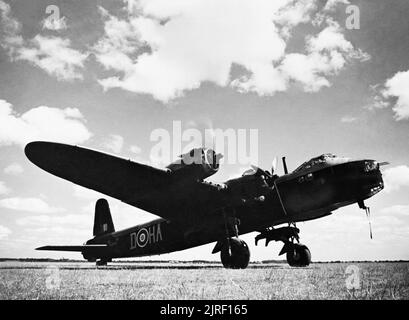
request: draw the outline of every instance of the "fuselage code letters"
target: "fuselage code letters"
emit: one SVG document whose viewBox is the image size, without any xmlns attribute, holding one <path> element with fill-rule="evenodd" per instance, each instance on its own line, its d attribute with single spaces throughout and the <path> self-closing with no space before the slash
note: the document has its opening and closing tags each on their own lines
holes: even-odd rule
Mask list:
<svg viewBox="0 0 409 320">
<path fill-rule="evenodd" d="M 132 232 L 130 235 L 130 248 L 131 250 L 137 248 L 142 248 L 149 244 L 153 244 L 163 240 L 161 231 L 160 224 L 156 224 L 145 228 L 145 227 L 140 229 L 136 232 Z"/>
</svg>

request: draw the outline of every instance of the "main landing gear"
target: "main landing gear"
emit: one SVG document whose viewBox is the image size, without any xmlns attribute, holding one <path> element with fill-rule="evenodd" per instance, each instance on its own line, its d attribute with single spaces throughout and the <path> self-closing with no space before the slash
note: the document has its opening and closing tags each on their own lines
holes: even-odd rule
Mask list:
<svg viewBox="0 0 409 320">
<path fill-rule="evenodd" d="M 280 255 L 286 253 L 286 256 L 288 264 L 293 267 L 304 267 L 308 266 L 311 262 L 311 254 L 307 246 L 299 243 L 299 230 L 293 223 L 293 226 L 289 225 L 289 226 L 276 229 L 272 227 L 268 228 L 255 237 L 255 242 L 256 246 L 260 239 L 266 239 L 265 245 L 267 246 L 270 241 L 281 241 L 285 243 L 279 254 Z"/>
<path fill-rule="evenodd" d="M 225 268 L 236 269 L 244 269 L 248 266 L 250 258 L 250 252 L 248 246 L 246 242 L 236 237 L 228 238 L 225 244 L 221 249 L 220 254 L 222 263 Z"/>
<path fill-rule="evenodd" d="M 250 258 L 250 251 L 248 246 L 246 242 L 238 238 L 238 226 L 240 223 L 239 219 L 231 216 L 227 217 L 225 216 L 226 239 L 218 241 L 212 252 L 213 254 L 220 251 L 221 262 L 225 268 L 232 269 L 244 269 L 248 266 Z"/>
</svg>

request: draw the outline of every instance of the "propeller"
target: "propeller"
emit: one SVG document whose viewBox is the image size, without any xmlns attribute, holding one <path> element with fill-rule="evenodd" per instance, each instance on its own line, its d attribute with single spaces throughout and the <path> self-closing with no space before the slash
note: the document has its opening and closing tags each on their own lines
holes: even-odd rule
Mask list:
<svg viewBox="0 0 409 320">
<path fill-rule="evenodd" d="M 272 164 L 271 175 L 273 175 L 277 168 L 277 157 L 274 157 Z"/>
<path fill-rule="evenodd" d="M 370 215 L 370 209 L 369 207 L 365 207 L 366 215 L 368 220 L 370 233 L 370 239 L 372 239 L 373 238 L 372 233 L 372 229 Z"/>
<path fill-rule="evenodd" d="M 212 168 L 216 170 L 217 169 L 219 168 L 219 162 L 223 157 L 224 156 L 220 153 L 217 153 L 216 150 L 215 136 L 213 134 L 212 141 Z"/>
<path fill-rule="evenodd" d="M 381 167 L 390 165 L 390 162 L 384 161 L 386 162 L 382 162 L 378 163 L 378 167 L 379 169 L 383 174 L 384 170 L 381 170 Z"/>
<path fill-rule="evenodd" d="M 217 161 L 218 160 L 217 157 L 216 150 L 215 137 L 216 136 L 212 135 L 212 146 L 213 154 L 212 165 L 213 169 L 217 169 L 217 164 L 218 166 Z"/>
<path fill-rule="evenodd" d="M 267 171 L 269 170 L 264 170 L 252 164 L 249 166 L 252 168 L 250 168 L 243 173 L 245 175 L 253 175 L 259 173 L 260 175 L 264 175 L 268 177 L 272 177 L 277 168 L 277 158 L 276 156 L 273 160 L 272 165 L 271 174 Z"/>
</svg>

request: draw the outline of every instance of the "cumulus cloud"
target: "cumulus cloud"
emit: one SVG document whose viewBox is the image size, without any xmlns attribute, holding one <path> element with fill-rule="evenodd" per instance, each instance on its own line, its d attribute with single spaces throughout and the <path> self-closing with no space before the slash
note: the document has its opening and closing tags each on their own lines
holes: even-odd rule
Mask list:
<svg viewBox="0 0 409 320">
<path fill-rule="evenodd" d="M 37 35 L 30 41 L 28 46 L 19 48 L 18 52 L 15 58 L 18 60 L 25 60 L 47 72 L 50 75 L 54 76 L 59 80 L 67 80 L 82 79 L 83 77 L 80 71 L 84 67 L 84 62 L 88 55 L 77 50 L 71 48 L 71 43 L 69 39 L 65 39 L 58 37 L 49 37 Z"/>
<path fill-rule="evenodd" d="M 134 25 L 125 20 L 121 20 L 111 15 L 103 8 L 99 6 L 99 10 L 102 16 L 105 20 L 104 29 L 105 34 L 94 46 L 95 56 L 98 62 L 106 68 L 124 72 L 132 68 L 133 63 L 132 56 L 138 52 L 139 48 L 142 44 L 138 37 L 138 31 Z"/>
<path fill-rule="evenodd" d="M 405 165 L 395 167 L 386 169 L 383 173 L 383 178 L 385 186 L 385 191 L 388 192 L 396 191 L 403 187 L 408 187 L 409 185 L 409 167 Z"/>
<path fill-rule="evenodd" d="M 0 33 L 2 41 L 0 43 L 3 48 L 7 50 L 10 55 L 14 55 L 15 48 L 21 46 L 23 43 L 23 39 L 19 33 L 21 29 L 21 26 L 18 21 L 11 16 L 11 10 L 9 5 L 4 2 L 0 0 L 0 23 L 1 29 Z"/>
<path fill-rule="evenodd" d="M 347 0 L 327 0 L 326 4 L 325 5 L 323 10 L 326 11 L 334 11 L 337 7 L 338 5 L 342 4 L 346 5 L 351 3 Z"/>
<path fill-rule="evenodd" d="M 396 102 L 393 104 L 392 109 L 394 111 L 396 120 L 405 120 L 409 119 L 409 70 L 405 72 L 400 72 L 396 73 L 393 77 L 387 80 L 385 84 L 385 88 L 382 93 L 385 98 L 395 98 Z"/>
<path fill-rule="evenodd" d="M 20 164 L 16 163 L 13 163 L 4 168 L 4 170 L 3 170 L 5 174 L 16 175 L 21 174 L 24 170 L 22 166 Z"/>
<path fill-rule="evenodd" d="M 6 227 L 5 227 L 1 225 L 0 226 L 0 240 L 8 238 L 8 236 L 12 233 L 11 230 Z"/>
<path fill-rule="evenodd" d="M 32 40 L 25 40 L 21 34 L 21 25 L 12 15 L 9 5 L 0 0 L 0 11 L 1 25 L 3 30 L 1 34 L 1 44 L 3 48 L 7 50 L 10 56 L 14 60 L 18 60 L 27 61 L 33 65 L 41 69 L 50 75 L 54 76 L 59 80 L 65 80 L 70 81 L 83 78 L 81 71 L 84 66 L 84 62 L 89 53 L 83 53 L 78 50 L 71 48 L 71 40 L 59 37 L 36 35 Z M 49 22 L 50 19 L 46 19 L 43 23 L 43 28 L 58 30 L 64 29 L 65 23 L 64 19 L 57 20 L 55 19 Z"/>
<path fill-rule="evenodd" d="M 115 153 L 120 153 L 123 147 L 124 142 L 124 138 L 122 136 L 115 134 L 111 134 L 106 140 L 103 144 L 103 147 L 110 151 L 114 152 Z"/>
<path fill-rule="evenodd" d="M 97 80 L 105 90 L 116 88 L 152 95 L 155 99 L 165 102 L 183 95 L 185 91 L 197 88 L 204 82 L 211 82 L 221 86 L 230 86 L 241 92 L 255 92 L 260 95 L 270 95 L 287 90 L 291 82 L 300 82 L 305 91 L 314 92 L 331 85 L 328 77 L 338 74 L 350 59 L 363 60 L 364 53 L 355 49 L 343 36 L 341 27 L 333 23 L 317 36 L 310 35 L 307 39 L 306 52 L 286 53 L 286 43 L 297 24 L 312 23 L 316 26 L 329 19 L 325 12 L 333 10 L 339 3 L 348 3 L 344 0 L 330 0 L 319 13 L 317 0 L 259 0 L 255 1 L 243 0 L 183 0 L 171 1 L 160 0 L 140 1 L 126 0 L 125 17 L 116 17 L 103 8 L 98 8 L 104 20 L 104 34 L 92 47 L 95 58 L 106 70 L 113 71 L 113 75 Z M 13 59 L 26 61 L 60 80 L 82 79 L 82 70 L 89 53 L 73 49 L 70 40 L 59 37 L 38 35 L 27 41 L 21 37 L 21 25 L 11 15 L 9 6 L 1 2 L 3 25 L 7 26 L 3 41 Z M 45 19 L 42 27 L 53 30 L 60 30 L 66 28 L 65 19 Z M 240 66 L 243 72 L 233 76 L 231 71 L 234 64 Z M 339 42 L 331 47 L 328 41 Z M 320 22 L 314 24 L 318 15 Z"/>
<path fill-rule="evenodd" d="M 10 191 L 10 190 L 5 184 L 3 181 L 0 181 L 0 195 L 4 195 L 9 193 Z"/>
<path fill-rule="evenodd" d="M 306 92 L 315 92 L 319 90 L 323 87 L 328 87 L 331 85 L 328 79 L 329 76 L 338 74 L 344 67 L 348 60 L 355 59 L 363 61 L 368 60 L 369 56 L 361 51 L 355 50 L 352 44 L 346 40 L 338 23 L 330 19 L 326 19 L 327 27 L 323 29 L 320 33 L 315 36 L 308 37 L 306 43 L 306 54 L 294 53 L 287 54 L 284 59 L 280 68 L 284 76 L 290 80 L 294 80 L 302 84 Z"/>
<path fill-rule="evenodd" d="M 364 53 L 353 48 L 352 44 L 343 37 L 341 26 L 328 19 L 324 19 L 329 25 L 317 35 L 306 38 L 306 53 L 286 53 L 286 42 L 295 26 L 312 21 L 312 17 L 317 7 L 316 1 L 270 0 L 246 1 L 217 0 L 208 1 L 198 0 L 190 1 L 182 0 L 176 1 L 153 0 L 137 2 L 127 1 L 127 18 L 123 19 L 110 15 L 106 10 L 100 9 L 105 19 L 105 34 L 93 48 L 97 59 L 106 69 L 114 71 L 116 75 L 98 80 L 105 90 L 116 87 L 135 92 L 150 94 L 156 99 L 165 102 L 182 95 L 185 91 L 197 88 L 205 81 L 212 82 L 220 86 L 230 86 L 242 92 L 255 92 L 260 95 L 272 95 L 277 92 L 287 90 L 290 81 L 300 82 L 305 91 L 313 92 L 331 85 L 326 76 L 336 75 L 350 59 L 364 60 Z M 231 68 L 233 64 L 241 66 L 245 72 L 232 79 Z"/>
<path fill-rule="evenodd" d="M 316 1 L 306 0 L 294 0 L 288 1 L 285 5 L 278 9 L 273 18 L 275 23 L 281 27 L 279 31 L 282 36 L 287 39 L 290 37 L 291 29 L 295 26 L 301 23 L 306 23 L 310 21 L 313 11 L 317 8 Z"/>
<path fill-rule="evenodd" d="M 76 108 L 69 108 L 61 109 L 44 106 L 33 108 L 20 115 L 15 112 L 12 105 L 4 100 L 0 100 L 0 145 L 7 145 L 18 144 L 23 146 L 27 143 L 34 140 L 49 140 L 74 144 L 84 142 L 90 138 L 91 134 L 84 123 L 86 121 L 80 111 Z"/>
<path fill-rule="evenodd" d="M 382 109 L 391 107 L 394 113 L 394 117 L 397 121 L 409 119 L 409 70 L 407 71 L 400 71 L 384 82 L 369 87 L 370 88 L 372 95 L 370 103 L 363 108 L 373 111 L 377 109 Z"/>
<path fill-rule="evenodd" d="M 20 211 L 32 212 L 41 213 L 50 213 L 61 212 L 65 209 L 53 207 L 51 206 L 43 200 L 39 198 L 30 198 L 13 197 L 0 200 L 0 207 L 13 210 Z"/>
</svg>

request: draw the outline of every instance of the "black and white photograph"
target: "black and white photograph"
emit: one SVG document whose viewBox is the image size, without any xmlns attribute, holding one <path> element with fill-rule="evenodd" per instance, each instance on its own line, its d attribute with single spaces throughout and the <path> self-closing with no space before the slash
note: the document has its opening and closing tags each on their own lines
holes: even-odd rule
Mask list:
<svg viewBox="0 0 409 320">
<path fill-rule="evenodd" d="M 255 299 L 271 310 L 271 300 L 409 300 L 409 0 L 0 0 L 0 300 L 129 300 L 154 303 L 147 313 L 161 317 L 195 318 L 248 317 L 256 312 Z"/>
</svg>

